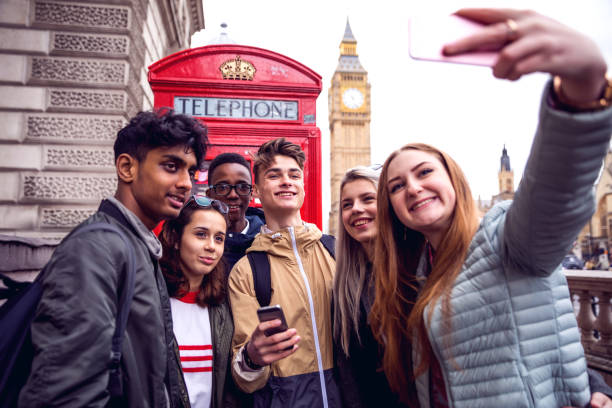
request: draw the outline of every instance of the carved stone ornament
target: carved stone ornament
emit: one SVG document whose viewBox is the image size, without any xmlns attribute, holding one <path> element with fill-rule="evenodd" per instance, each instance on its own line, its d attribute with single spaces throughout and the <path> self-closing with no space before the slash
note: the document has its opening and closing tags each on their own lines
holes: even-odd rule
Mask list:
<svg viewBox="0 0 612 408">
<path fill-rule="evenodd" d="M 123 91 L 116 91 L 76 89 L 50 89 L 48 105 L 51 108 L 59 108 L 79 110 L 89 110 L 97 112 L 110 111 L 115 111 L 119 113 L 123 112 L 126 107 L 127 94 Z"/>
<path fill-rule="evenodd" d="M 98 28 L 125 29 L 129 29 L 129 8 L 119 6 L 115 7 L 91 5 L 91 4 L 48 1 L 43 1 L 39 0 L 35 4 L 34 22 L 43 23 L 72 26 L 80 26 Z"/>
<path fill-rule="evenodd" d="M 119 86 L 125 85 L 126 79 L 127 63 L 123 61 L 114 61 L 49 57 L 33 57 L 31 67 L 31 78 L 36 80 L 64 82 L 71 82 L 88 84 L 111 85 Z"/>
<path fill-rule="evenodd" d="M 92 34 L 78 33 L 60 32 L 56 32 L 51 34 L 53 35 L 53 51 L 68 53 L 86 53 L 99 54 L 103 55 L 108 54 L 127 56 L 129 51 L 129 37 L 126 35 L 114 35 Z"/>
<path fill-rule="evenodd" d="M 31 114 L 26 116 L 26 140 L 38 143 L 42 141 L 49 141 L 57 143 L 97 143 L 110 145 L 114 142 L 117 133 L 125 124 L 125 120 L 120 116 L 99 116 L 77 115 L 53 114 Z"/>
<path fill-rule="evenodd" d="M 76 170 L 91 169 L 101 169 L 114 170 L 114 153 L 112 148 L 108 147 L 93 147 L 81 146 L 77 147 L 63 146 L 46 146 L 44 150 L 44 167 L 51 169 L 72 169 Z"/>
<path fill-rule="evenodd" d="M 256 69 L 252 63 L 247 61 L 241 60 L 240 56 L 236 56 L 235 59 L 224 62 L 219 68 L 222 74 L 223 79 L 242 80 L 253 80 L 254 76 L 256 72 Z"/>
<path fill-rule="evenodd" d="M 64 201 L 97 202 L 113 194 L 117 185 L 117 180 L 115 175 L 107 175 L 103 176 L 95 175 L 56 175 L 25 175 L 23 181 L 23 198 L 30 200 L 43 201 Z"/>
<path fill-rule="evenodd" d="M 52 207 L 50 208 L 42 208 L 41 215 L 41 223 L 43 227 L 60 228 L 70 228 L 74 227 L 96 212 L 96 208 L 87 209 L 61 208 Z"/>
</svg>

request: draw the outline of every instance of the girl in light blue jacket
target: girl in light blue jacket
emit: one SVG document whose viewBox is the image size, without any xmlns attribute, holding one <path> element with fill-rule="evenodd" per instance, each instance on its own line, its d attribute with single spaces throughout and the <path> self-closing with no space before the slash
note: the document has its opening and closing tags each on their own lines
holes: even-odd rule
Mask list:
<svg viewBox="0 0 612 408">
<path fill-rule="evenodd" d="M 457 54 L 485 48 L 501 50 L 493 69 L 494 76 L 513 80 L 532 72 L 548 72 L 556 78 L 544 90 L 538 128 L 522 180 L 513 201 L 498 204 L 479 221 L 467 181 L 458 165 L 446 153 L 425 144 L 410 144 L 391 154 L 383 166 L 377 195 L 379 238 L 376 243 L 374 267 L 376 294 L 370 317 L 374 333 L 385 346 L 383 367 L 392 388 L 407 403 L 424 407 L 542 407 L 585 406 L 590 399 L 585 359 L 567 285 L 559 263 L 594 211 L 592 188 L 609 145 L 612 128 L 612 84 L 605 79 L 607 65 L 596 45 L 589 39 L 555 21 L 529 11 L 481 9 L 463 9 L 457 14 L 487 24 L 479 33 L 446 46 L 447 54 Z"/>
</svg>

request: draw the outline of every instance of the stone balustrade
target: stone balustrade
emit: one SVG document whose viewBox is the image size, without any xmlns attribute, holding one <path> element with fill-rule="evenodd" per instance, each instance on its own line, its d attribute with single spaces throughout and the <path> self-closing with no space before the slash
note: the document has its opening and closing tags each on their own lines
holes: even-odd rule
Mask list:
<svg viewBox="0 0 612 408">
<path fill-rule="evenodd" d="M 612 306 L 611 302 L 612 294 L 612 271 L 572 270 L 566 270 L 565 272 L 573 300 L 577 318 L 581 333 L 581 337 L 589 366 L 600 371 L 608 383 L 612 385 Z"/>
</svg>

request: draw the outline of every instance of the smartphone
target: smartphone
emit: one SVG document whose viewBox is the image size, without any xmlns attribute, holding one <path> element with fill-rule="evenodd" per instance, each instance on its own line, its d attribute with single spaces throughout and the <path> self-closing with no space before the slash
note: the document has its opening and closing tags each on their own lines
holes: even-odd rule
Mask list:
<svg viewBox="0 0 612 408">
<path fill-rule="evenodd" d="M 416 16 L 411 18 L 409 22 L 409 54 L 412 58 L 422 60 L 448 62 L 484 66 L 493 66 L 497 58 L 497 51 L 482 51 L 474 52 L 453 56 L 447 56 L 442 53 L 443 46 L 446 44 L 470 35 L 481 29 L 484 25 L 455 15 L 450 15 L 446 16 Z"/>
<path fill-rule="evenodd" d="M 260 322 L 263 322 L 278 319 L 281 321 L 281 325 L 267 330 L 263 333 L 267 336 L 270 336 L 274 334 L 288 330 L 288 326 L 281 306 L 277 304 L 277 305 L 262 307 L 257 310 L 257 314 Z"/>
</svg>

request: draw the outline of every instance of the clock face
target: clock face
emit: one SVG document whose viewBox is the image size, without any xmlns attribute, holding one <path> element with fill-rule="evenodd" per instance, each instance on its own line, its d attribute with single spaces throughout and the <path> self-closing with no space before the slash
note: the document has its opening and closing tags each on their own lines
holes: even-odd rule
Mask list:
<svg viewBox="0 0 612 408">
<path fill-rule="evenodd" d="M 364 101 L 364 96 L 358 89 L 354 88 L 349 88 L 343 92 L 342 97 L 343 104 L 347 107 L 351 109 L 357 109 L 363 105 Z"/>
</svg>

